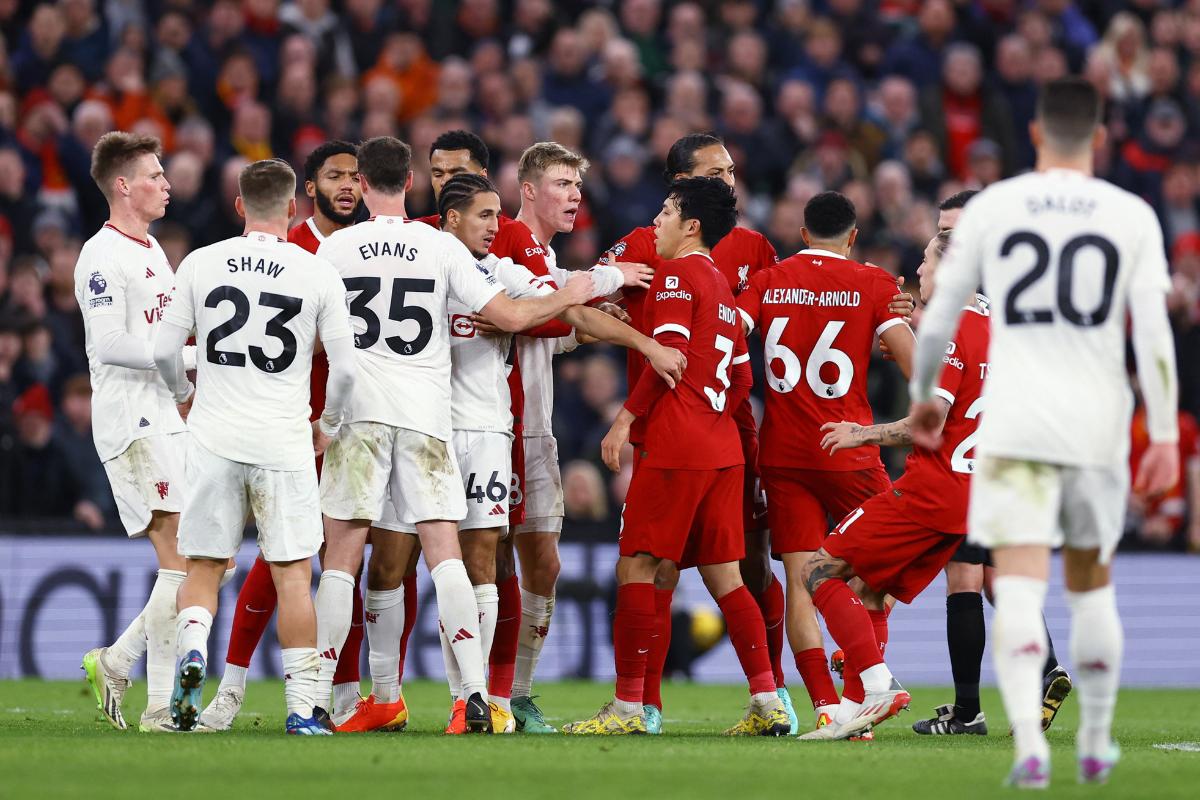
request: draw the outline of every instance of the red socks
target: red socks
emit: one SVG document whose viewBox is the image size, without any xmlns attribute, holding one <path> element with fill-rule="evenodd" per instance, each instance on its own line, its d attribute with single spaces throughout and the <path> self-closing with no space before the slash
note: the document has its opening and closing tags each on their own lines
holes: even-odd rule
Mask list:
<svg viewBox="0 0 1200 800">
<path fill-rule="evenodd" d="M 860 670 L 851 658 L 847 656 L 843 673 L 843 697 L 854 702 L 863 703 L 865 696 L 865 691 L 860 678 Z M 888 617 L 891 610 L 869 610 L 868 615 L 871 620 L 876 641 L 881 657 L 885 651 L 888 640 Z"/>
<path fill-rule="evenodd" d="M 364 612 L 362 592 L 360 584 L 361 576 L 356 576 L 353 595 L 351 625 L 345 642 L 339 655 L 333 682 L 336 685 L 351 683 L 359 684 L 361 677 L 360 671 L 361 653 L 365 630 L 364 625 Z"/>
<path fill-rule="evenodd" d="M 410 575 L 406 575 L 403 581 L 404 591 L 403 601 L 404 605 L 405 621 L 401 636 L 399 650 L 399 680 L 403 682 L 406 656 L 409 639 L 417 621 L 418 607 L 417 575 L 415 571 Z"/>
<path fill-rule="evenodd" d="M 838 704 L 838 694 L 829 670 L 824 649 L 819 647 L 805 650 L 795 653 L 795 664 L 809 695 L 814 709 Z"/>
<path fill-rule="evenodd" d="M 856 688 L 853 682 L 862 671 L 883 662 L 871 616 L 860 599 L 843 580 L 831 579 L 823 582 L 813 596 L 814 604 L 825 619 L 827 630 L 844 652 L 846 665 L 844 693 L 851 700 L 855 699 L 851 693 Z M 886 629 L 886 616 L 884 622 Z"/>
<path fill-rule="evenodd" d="M 521 597 L 518 577 L 514 575 L 498 584 L 499 600 L 497 614 L 497 621 L 489 663 L 490 672 L 488 690 L 489 695 L 506 698 L 510 698 L 513 684 L 521 621 Z"/>
<path fill-rule="evenodd" d="M 655 589 L 654 594 L 655 615 L 653 632 L 650 641 L 642 694 L 642 703 L 662 709 L 661 688 L 663 674 L 671 640 L 672 628 L 672 608 L 673 590 Z"/>
<path fill-rule="evenodd" d="M 782 658 L 785 628 L 784 622 L 786 609 L 784 589 L 780 581 L 773 574 L 771 582 L 765 591 L 755 597 L 763 616 L 766 630 L 768 651 L 777 688 L 785 686 Z"/>
<path fill-rule="evenodd" d="M 613 641 L 616 678 L 615 696 L 619 701 L 643 704 L 643 691 L 652 636 L 656 626 L 656 602 L 654 585 L 649 583 L 632 583 L 618 586 L 616 609 L 613 624 Z"/>
<path fill-rule="evenodd" d="M 768 654 L 766 632 L 762 614 L 753 597 L 745 586 L 740 586 L 717 600 L 728 627 L 729 635 L 749 684 L 750 694 L 757 694 L 776 691 L 774 675 Z"/>
<path fill-rule="evenodd" d="M 232 622 L 226 658 L 227 663 L 247 668 L 276 607 L 277 596 L 269 565 L 259 557 L 246 576 L 238 595 Z"/>
</svg>

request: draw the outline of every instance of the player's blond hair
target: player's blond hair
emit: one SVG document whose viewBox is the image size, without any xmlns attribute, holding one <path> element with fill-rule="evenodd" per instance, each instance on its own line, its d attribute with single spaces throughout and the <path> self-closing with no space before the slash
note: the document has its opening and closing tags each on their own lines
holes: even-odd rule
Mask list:
<svg viewBox="0 0 1200 800">
<path fill-rule="evenodd" d="M 117 131 L 112 131 L 101 136 L 93 148 L 91 160 L 90 174 L 105 197 L 112 200 L 112 183 L 118 177 L 122 177 L 139 157 L 147 154 L 162 157 L 161 142 L 154 136 Z"/>
<path fill-rule="evenodd" d="M 558 143 L 546 141 L 533 144 L 523 152 L 518 165 L 518 182 L 523 183 L 536 183 L 550 167 L 563 165 L 578 170 L 581 176 L 586 172 L 590 165 L 586 158 Z"/>
<path fill-rule="evenodd" d="M 242 169 L 239 175 L 239 191 L 246 216 L 271 217 L 285 211 L 290 200 L 295 197 L 297 181 L 295 173 L 290 165 L 279 159 L 267 159 L 253 162 Z"/>
</svg>

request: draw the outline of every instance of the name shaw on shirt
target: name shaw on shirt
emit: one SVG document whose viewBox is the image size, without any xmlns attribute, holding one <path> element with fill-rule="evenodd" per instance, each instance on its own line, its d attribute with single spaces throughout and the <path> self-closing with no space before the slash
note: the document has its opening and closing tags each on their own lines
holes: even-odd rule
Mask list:
<svg viewBox="0 0 1200 800">
<path fill-rule="evenodd" d="M 278 263 L 262 257 L 243 256 L 226 259 L 229 273 L 246 272 L 262 273 L 274 278 L 280 276 L 285 269 L 284 265 Z"/>
<path fill-rule="evenodd" d="M 765 304 L 781 304 L 804 305 L 826 307 L 858 307 L 861 303 L 861 295 L 860 291 L 840 290 L 825 290 L 818 292 L 801 288 L 772 288 L 765 292 L 761 301 Z"/>
</svg>

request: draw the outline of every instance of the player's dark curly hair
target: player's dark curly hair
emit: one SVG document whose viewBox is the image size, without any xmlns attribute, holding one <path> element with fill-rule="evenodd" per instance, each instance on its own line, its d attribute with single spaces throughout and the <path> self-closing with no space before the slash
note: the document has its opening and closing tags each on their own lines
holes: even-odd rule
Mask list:
<svg viewBox="0 0 1200 800">
<path fill-rule="evenodd" d="M 720 179 L 705 177 L 691 177 L 672 181 L 669 187 L 668 197 L 676 202 L 683 220 L 695 219 L 699 222 L 701 239 L 706 248 L 711 249 L 735 227 L 737 220 L 736 198 L 732 189 Z"/>
<path fill-rule="evenodd" d="M 804 225 L 813 238 L 824 241 L 835 241 L 847 236 L 856 224 L 856 209 L 851 200 L 843 194 L 833 191 L 827 191 L 818 194 L 809 200 L 804 209 Z"/>
<path fill-rule="evenodd" d="M 457 129 L 444 132 L 435 139 L 430 147 L 430 158 L 435 150 L 449 151 L 466 150 L 470 153 L 470 157 L 482 168 L 488 168 L 490 156 L 489 150 L 483 140 L 476 134 L 467 130 Z"/>
<path fill-rule="evenodd" d="M 490 180 L 484 176 L 471 173 L 463 173 L 450 178 L 443 186 L 438 199 L 438 212 L 443 224 L 450 210 L 456 210 L 461 213 L 470 206 L 476 196 L 483 193 L 498 193 L 496 188 Z"/>
<path fill-rule="evenodd" d="M 978 194 L 979 190 L 966 189 L 951 195 L 943 200 L 938 206 L 938 211 L 946 211 L 960 209 L 964 208 L 968 201 Z"/>
<path fill-rule="evenodd" d="M 724 144 L 722 139 L 712 134 L 704 133 L 692 133 L 684 136 L 676 141 L 667 153 L 664 176 L 668 184 L 674 180 L 676 175 L 691 173 L 696 164 L 696 152 L 703 148 Z"/>
<path fill-rule="evenodd" d="M 357 146 L 342 140 L 332 140 L 323 143 L 313 150 L 306 158 L 303 167 L 304 181 L 315 181 L 317 173 L 328 159 L 336 155 L 347 154 L 357 157 Z"/>
</svg>

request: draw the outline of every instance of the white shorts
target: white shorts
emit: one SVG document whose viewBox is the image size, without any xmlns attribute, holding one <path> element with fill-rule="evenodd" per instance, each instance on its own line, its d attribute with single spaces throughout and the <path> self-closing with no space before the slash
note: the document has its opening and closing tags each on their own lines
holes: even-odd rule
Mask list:
<svg viewBox="0 0 1200 800">
<path fill-rule="evenodd" d="M 459 531 L 508 527 L 512 437 L 498 432 L 468 431 L 455 430 L 452 437 L 453 448 L 460 467 L 467 514 L 458 524 Z M 379 520 L 374 523 L 375 527 L 407 533 L 416 533 L 415 525 L 401 521 L 397 508 L 389 499 Z"/>
<path fill-rule="evenodd" d="M 185 467 L 185 451 L 189 436 L 183 432 L 150 436 L 134 440 L 124 452 L 103 463 L 116 503 L 122 524 L 131 538 L 145 536 L 150 524 L 153 511 L 177 513 L 184 507 Z"/>
<path fill-rule="evenodd" d="M 525 520 L 515 528 L 516 533 L 544 532 L 557 533 L 561 532 L 564 513 L 564 502 L 556 439 L 553 435 L 531 436 L 525 435 L 524 440 L 525 470 Z"/>
<path fill-rule="evenodd" d="M 1027 460 L 980 456 L 972 483 L 969 510 L 969 542 L 990 548 L 1020 545 L 1066 546 L 1075 549 L 1100 549 L 1102 562 L 1107 563 L 1121 538 L 1129 486 L 1128 466 L 1124 463 L 1111 467 L 1074 467 Z"/>
<path fill-rule="evenodd" d="M 323 543 L 323 530 L 319 503 L 315 463 L 296 471 L 270 470 L 232 461 L 211 452 L 192 438 L 187 451 L 187 477 L 190 490 L 180 519 L 179 532 L 179 553 L 185 557 L 223 559 L 236 555 L 242 541 L 248 512 L 253 513 L 258 531 L 258 544 L 265 562 L 280 563 L 309 559 L 319 551 Z"/>
<path fill-rule="evenodd" d="M 433 520 L 459 521 L 466 515 L 460 472 L 453 449 L 445 442 L 422 433 L 377 422 L 360 421 L 346 424 L 325 453 L 320 484 L 321 510 L 330 517 L 341 520 L 380 520 L 386 505 L 394 505 L 398 522 L 410 524 Z"/>
</svg>

